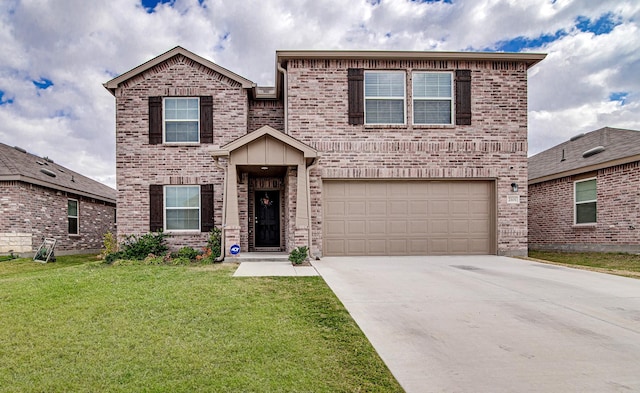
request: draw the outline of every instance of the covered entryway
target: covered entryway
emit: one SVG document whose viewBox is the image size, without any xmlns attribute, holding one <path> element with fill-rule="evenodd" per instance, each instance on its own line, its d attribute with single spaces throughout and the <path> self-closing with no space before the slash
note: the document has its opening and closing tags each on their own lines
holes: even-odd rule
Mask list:
<svg viewBox="0 0 640 393">
<path fill-rule="evenodd" d="M 495 254 L 495 186 L 493 181 L 459 181 L 325 180 L 323 184 L 323 256 L 392 255 L 458 255 Z"/>
</svg>

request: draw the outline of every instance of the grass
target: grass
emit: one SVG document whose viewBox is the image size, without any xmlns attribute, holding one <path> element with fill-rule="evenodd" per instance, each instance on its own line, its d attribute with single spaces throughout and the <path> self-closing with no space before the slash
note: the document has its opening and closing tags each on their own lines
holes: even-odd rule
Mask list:
<svg viewBox="0 0 640 393">
<path fill-rule="evenodd" d="M 631 277 L 640 278 L 640 255 L 623 253 L 609 253 L 587 252 L 575 253 L 563 252 L 539 251 L 529 250 L 529 257 L 532 258 L 552 262 L 564 265 L 620 275 Z"/>
<path fill-rule="evenodd" d="M 234 265 L 216 265 L 204 267 L 144 266 L 104 266 L 89 256 L 59 257 L 56 263 L 42 264 L 23 259 L 0 263 L 0 392 L 128 392 L 132 391 L 165 392 L 397 392 L 402 389 L 339 301 L 319 277 L 233 278 Z"/>
</svg>

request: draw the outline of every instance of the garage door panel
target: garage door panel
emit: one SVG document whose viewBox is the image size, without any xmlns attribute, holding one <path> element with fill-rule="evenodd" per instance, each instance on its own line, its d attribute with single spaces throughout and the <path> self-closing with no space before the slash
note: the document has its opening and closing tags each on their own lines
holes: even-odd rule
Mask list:
<svg viewBox="0 0 640 393">
<path fill-rule="evenodd" d="M 488 254 L 493 249 L 491 230 L 494 220 L 492 206 L 495 202 L 493 198 L 493 182 L 485 181 L 374 181 L 325 180 L 323 184 L 324 212 L 323 231 L 325 255 L 419 255 Z"/>
</svg>

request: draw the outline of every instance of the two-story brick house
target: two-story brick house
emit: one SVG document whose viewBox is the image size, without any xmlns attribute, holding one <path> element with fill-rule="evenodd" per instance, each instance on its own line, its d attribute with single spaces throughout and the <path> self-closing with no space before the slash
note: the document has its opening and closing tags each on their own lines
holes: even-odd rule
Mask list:
<svg viewBox="0 0 640 393">
<path fill-rule="evenodd" d="M 202 246 L 213 225 L 224 228 L 225 249 L 237 243 L 243 251 L 286 250 L 308 244 L 314 255 L 401 255 L 478 254 L 527 255 L 527 70 L 545 57 L 541 54 L 452 52 L 329 51 L 277 51 L 275 87 L 260 87 L 248 80 L 178 46 L 104 84 L 116 98 L 116 139 L 119 235 L 160 230 L 170 232 L 172 246 Z"/>
</svg>

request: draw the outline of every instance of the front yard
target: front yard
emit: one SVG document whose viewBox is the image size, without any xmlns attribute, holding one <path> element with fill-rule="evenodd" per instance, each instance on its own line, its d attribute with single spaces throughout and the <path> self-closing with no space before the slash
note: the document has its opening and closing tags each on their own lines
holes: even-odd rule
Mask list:
<svg viewBox="0 0 640 393">
<path fill-rule="evenodd" d="M 164 391 L 179 392 L 209 391 L 214 392 L 399 392 L 401 388 L 337 298 L 320 277 L 232 278 L 235 265 L 214 265 L 194 267 L 160 266 L 105 266 L 89 256 L 81 257 L 59 257 L 57 262 L 44 265 L 23 259 L 0 263 L 0 392 L 97 392 Z"/>
</svg>

